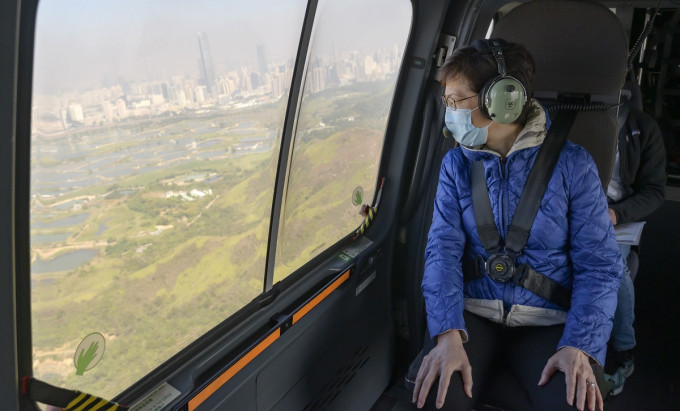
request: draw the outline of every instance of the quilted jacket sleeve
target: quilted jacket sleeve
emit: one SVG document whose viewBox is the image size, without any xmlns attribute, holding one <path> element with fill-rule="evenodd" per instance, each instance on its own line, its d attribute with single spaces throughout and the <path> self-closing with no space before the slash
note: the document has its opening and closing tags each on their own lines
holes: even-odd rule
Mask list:
<svg viewBox="0 0 680 411">
<path fill-rule="evenodd" d="M 614 231 L 608 215 L 606 198 L 599 179 L 596 167 L 591 157 L 582 147 L 578 147 L 569 163 L 570 173 L 572 177 L 569 187 L 569 207 L 568 216 L 570 236 L 570 255 L 572 264 L 573 286 L 571 305 L 567 318 L 563 335 L 558 347 L 570 346 L 578 348 L 603 365 L 605 359 L 606 346 L 612 327 L 612 321 L 617 302 L 617 293 L 622 272 L 620 252 L 616 243 Z"/>
<path fill-rule="evenodd" d="M 433 219 L 430 229 L 425 254 L 425 266 L 422 287 L 426 308 L 429 331 L 432 338 L 448 330 L 455 329 L 465 331 L 464 341 L 468 339 L 463 318 L 464 299 L 463 294 L 463 278 L 461 262 L 465 244 L 465 234 L 462 227 L 461 211 L 456 184 L 456 179 L 454 163 L 455 151 L 451 150 L 443 159 L 436 196 L 434 203 Z M 457 160 L 464 161 L 460 155 Z"/>
</svg>

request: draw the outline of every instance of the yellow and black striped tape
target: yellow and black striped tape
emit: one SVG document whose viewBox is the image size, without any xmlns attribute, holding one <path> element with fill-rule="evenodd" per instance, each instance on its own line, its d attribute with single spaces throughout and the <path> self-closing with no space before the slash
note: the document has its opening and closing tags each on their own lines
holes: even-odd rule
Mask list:
<svg viewBox="0 0 680 411">
<path fill-rule="evenodd" d="M 74 392 L 78 395 L 70 401 L 64 409 L 68 411 L 115 411 L 122 409 L 119 404 L 101 398 L 93 395 L 77 391 Z"/>
<path fill-rule="evenodd" d="M 22 378 L 22 394 L 35 401 L 45 404 L 59 407 L 67 411 L 127 411 L 128 407 L 93 395 L 74 390 L 70 390 L 53 386 L 42 381 L 29 377 Z"/>
<path fill-rule="evenodd" d="M 377 213 L 377 207 L 370 207 L 368 210 L 367 214 L 364 219 L 356 234 L 359 235 L 363 235 L 366 229 L 367 229 Z"/>
</svg>

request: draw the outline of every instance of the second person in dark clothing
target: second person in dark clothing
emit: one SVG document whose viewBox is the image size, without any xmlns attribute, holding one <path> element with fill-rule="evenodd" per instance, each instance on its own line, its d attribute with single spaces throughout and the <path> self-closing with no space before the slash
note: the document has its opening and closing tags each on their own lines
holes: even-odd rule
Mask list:
<svg viewBox="0 0 680 411">
<path fill-rule="evenodd" d="M 607 192 L 611 222 L 615 225 L 644 220 L 660 206 L 664 200 L 666 177 L 666 154 L 662 134 L 654 118 L 638 109 L 634 105 L 636 91 L 639 91 L 636 83 L 628 82 L 626 86 L 633 94 L 621 107 L 619 113 L 620 132 L 618 140 L 617 155 L 612 176 Z M 634 369 L 634 357 L 633 353 L 636 342 L 634 327 L 634 304 L 635 296 L 633 282 L 626 261 L 630 251 L 630 245 L 620 244 L 624 270 L 618 294 L 610 345 L 614 352 L 612 357 L 615 361 L 614 365 L 607 364 L 608 372 L 607 378 L 612 384 L 611 395 L 618 395 L 623 389 L 625 379 L 631 375 Z"/>
</svg>

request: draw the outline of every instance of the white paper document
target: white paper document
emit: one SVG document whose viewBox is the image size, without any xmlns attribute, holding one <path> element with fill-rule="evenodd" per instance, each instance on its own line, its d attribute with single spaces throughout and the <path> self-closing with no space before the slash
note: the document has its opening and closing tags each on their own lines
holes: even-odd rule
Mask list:
<svg viewBox="0 0 680 411">
<path fill-rule="evenodd" d="M 617 243 L 621 244 L 634 245 L 639 245 L 641 235 L 645 222 L 643 221 L 641 222 L 637 222 L 621 224 L 614 226 L 616 237 Z"/>
</svg>

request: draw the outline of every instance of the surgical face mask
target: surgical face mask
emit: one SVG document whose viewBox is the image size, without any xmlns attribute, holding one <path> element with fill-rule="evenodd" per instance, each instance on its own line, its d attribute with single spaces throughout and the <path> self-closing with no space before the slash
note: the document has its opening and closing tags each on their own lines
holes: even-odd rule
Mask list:
<svg viewBox="0 0 680 411">
<path fill-rule="evenodd" d="M 469 109 L 460 109 L 454 110 L 447 106 L 445 116 L 445 122 L 446 126 L 452 134 L 455 140 L 460 144 L 464 146 L 476 146 L 484 144 L 487 140 L 488 132 L 488 128 L 490 124 L 481 128 L 475 127 L 472 123 L 471 114 L 473 110 Z"/>
</svg>

